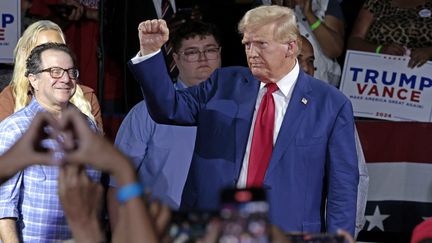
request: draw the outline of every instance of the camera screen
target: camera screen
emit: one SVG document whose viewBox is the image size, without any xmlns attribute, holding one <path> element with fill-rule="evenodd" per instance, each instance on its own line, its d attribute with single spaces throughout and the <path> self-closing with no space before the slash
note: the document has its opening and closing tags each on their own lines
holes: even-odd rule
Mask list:
<svg viewBox="0 0 432 243">
<path fill-rule="evenodd" d="M 218 212 L 204 211 L 177 211 L 173 213 L 170 226 L 169 227 L 169 234 L 170 242 L 195 242 L 204 237 L 206 232 L 206 228 L 208 224 L 213 218 L 218 216 Z"/>
<path fill-rule="evenodd" d="M 265 199 L 264 191 L 255 189 L 253 190 L 237 190 L 231 189 L 223 192 L 222 197 L 222 202 L 220 214 L 222 222 L 222 233 L 218 242 L 226 243 L 247 242 L 258 242 L 263 243 L 270 242 L 269 238 L 268 221 L 268 204 Z"/>
</svg>

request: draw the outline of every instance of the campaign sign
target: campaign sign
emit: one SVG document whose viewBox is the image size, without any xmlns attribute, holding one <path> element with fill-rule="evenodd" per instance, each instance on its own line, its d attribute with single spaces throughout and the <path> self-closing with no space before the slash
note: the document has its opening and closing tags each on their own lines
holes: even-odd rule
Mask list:
<svg viewBox="0 0 432 243">
<path fill-rule="evenodd" d="M 415 121 L 430 122 L 432 118 L 432 62 L 430 61 L 418 68 L 408 68 L 409 57 L 378 54 L 368 52 L 348 51 L 346 55 L 344 67 L 342 75 L 340 90 L 351 100 L 353 107 L 355 116 L 373 118 L 396 121 Z"/>
<path fill-rule="evenodd" d="M 0 63 L 13 63 L 13 51 L 15 47 L 20 36 L 20 0 L 0 0 Z"/>
</svg>

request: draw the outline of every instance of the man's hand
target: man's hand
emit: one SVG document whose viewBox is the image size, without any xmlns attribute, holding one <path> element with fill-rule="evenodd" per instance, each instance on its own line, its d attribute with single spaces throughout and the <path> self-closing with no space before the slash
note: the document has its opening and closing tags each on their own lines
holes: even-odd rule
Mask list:
<svg viewBox="0 0 432 243">
<path fill-rule="evenodd" d="M 59 197 L 69 225 L 74 236 L 75 242 L 103 242 L 104 236 L 99 219 L 99 215 L 101 210 L 102 196 L 103 191 L 102 186 L 91 181 L 88 177 L 84 168 L 78 165 L 63 164 L 60 169 L 60 174 L 58 180 Z"/>
<path fill-rule="evenodd" d="M 59 126 L 64 138 L 64 150 L 65 148 L 64 162 L 75 164 L 88 164 L 95 168 L 109 173 L 113 175 L 119 185 L 127 184 L 135 181 L 136 177 L 133 166 L 124 155 L 107 140 L 90 129 L 87 122 L 81 113 L 75 109 L 67 109 L 62 115 Z"/>
<path fill-rule="evenodd" d="M 165 21 L 161 19 L 154 19 L 152 20 L 148 20 L 140 23 L 138 27 L 138 35 L 140 43 L 140 54 L 143 56 L 157 51 L 168 41 L 169 37 L 169 31 L 167 25 Z"/>
<path fill-rule="evenodd" d="M 163 204 L 157 200 L 153 200 L 149 202 L 149 208 L 150 216 L 152 220 L 153 223 L 154 221 L 154 227 L 160 239 L 166 237 L 166 231 L 169 225 L 171 217 L 171 211 L 168 206 Z"/>
</svg>

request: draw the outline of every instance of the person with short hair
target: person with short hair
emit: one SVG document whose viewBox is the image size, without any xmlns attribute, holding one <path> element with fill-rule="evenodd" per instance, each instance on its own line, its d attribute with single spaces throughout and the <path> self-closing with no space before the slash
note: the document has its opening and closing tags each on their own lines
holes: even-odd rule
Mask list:
<svg viewBox="0 0 432 243">
<path fill-rule="evenodd" d="M 254 8 L 246 13 L 239 24 L 249 68 L 243 67 L 231 67 L 218 69 L 203 83 L 183 91 L 176 91 L 171 85 L 171 81 L 164 66 L 160 48 L 168 39 L 169 31 L 164 20 L 143 21 L 138 27 L 141 53 L 129 62 L 129 66 L 147 98 L 147 104 L 153 119 L 159 123 L 197 126 L 196 142 L 190 169 L 182 196 L 181 209 L 215 209 L 219 206 L 218 194 L 223 187 L 235 187 L 239 188 L 260 187 L 266 189 L 270 211 L 270 222 L 287 232 L 335 232 L 339 229 L 343 229 L 354 235 L 355 228 L 357 189 L 359 178 L 354 132 L 354 122 L 352 106 L 348 98 L 333 86 L 305 74 L 299 66 L 297 58 L 301 48 L 301 40 L 294 13 L 290 8 L 273 5 Z"/>
<path fill-rule="evenodd" d="M 128 114 L 123 121 L 116 136 L 115 145 L 132 160 L 136 168 L 141 184 L 150 190 L 153 197 L 157 198 L 174 209 L 179 209 L 183 189 L 189 169 L 195 143 L 196 127 L 175 126 L 158 124 L 151 118 L 144 100 L 137 104 Z M 171 43 L 173 47 L 173 57 L 179 71 L 179 75 L 174 85 L 175 90 L 183 90 L 195 85 L 199 85 L 204 80 L 208 78 L 213 71 L 221 66 L 220 41 L 216 28 L 211 24 L 198 21 L 187 21 L 177 27 L 171 36 Z M 117 208 L 116 201 L 112 198 L 115 191 L 116 182 L 111 179 L 109 191 L 110 224 L 115 225 Z"/>
<path fill-rule="evenodd" d="M 41 20 L 29 25 L 20 38 L 14 50 L 14 69 L 12 79 L 9 85 L 4 88 L 0 94 L 0 122 L 15 112 L 23 108 L 29 104 L 32 98 L 32 95 L 30 91 L 30 85 L 27 78 L 24 75 L 26 68 L 26 61 L 33 48 L 39 45 L 49 42 L 66 43 L 64 35 L 60 27 L 56 24 L 48 20 Z M 100 130 L 102 131 L 103 127 L 100 107 L 97 98 L 92 89 L 84 85 L 78 84 L 75 92 L 70 101 L 76 106 L 85 114 L 96 122 Z"/>
<path fill-rule="evenodd" d="M 36 165 L 27 168 L 17 173 L 0 187 L 0 238 L 5 242 L 21 242 L 44 241 L 42 242 L 65 240 L 71 238 L 71 233 L 69 229 L 57 195 L 57 179 L 59 172 L 58 166 Z M 4 153 L 26 132 L 37 112 L 48 112 L 59 118 L 64 110 L 74 105 L 69 102 L 76 90 L 76 83 L 79 77 L 79 72 L 75 65 L 71 52 L 67 46 L 63 44 L 49 42 L 38 46 L 34 48 L 27 59 L 25 75 L 30 83 L 33 96 L 29 104 L 0 123 L 0 153 Z M 41 146 L 45 149 L 50 149 L 61 154 L 61 149 L 55 141 L 48 137 L 41 142 Z M 93 180 L 100 181 L 101 172 L 90 168 L 86 171 Z M 86 116 L 88 124 L 94 131 L 98 130 L 94 121 Z M 49 135 L 52 130 L 48 125 L 44 132 Z"/>
<path fill-rule="evenodd" d="M 301 34 L 310 42 L 313 47 L 315 55 L 315 67 L 318 67 L 315 71 L 314 77 L 329 83 L 337 87 L 339 86 L 341 75 L 341 68 L 337 59 L 342 55 L 344 50 L 345 22 L 342 10 L 340 4 L 337 0 L 288 0 L 284 1 L 278 0 L 257 0 L 264 4 L 271 5 L 269 4 L 284 6 L 292 8 L 297 18 L 297 23 Z"/>
<path fill-rule="evenodd" d="M 31 166 L 55 166 L 59 168 L 58 185 L 58 196 L 67 219 L 68 225 L 73 235 L 73 239 L 61 242 L 106 242 L 100 215 L 103 193 L 102 185 L 89 179 L 87 171 L 83 168 L 90 166 L 106 172 L 115 177 L 123 189 L 122 193 L 121 228 L 112 234 L 112 242 L 161 242 L 158 238 L 169 221 L 170 215 L 170 208 L 153 201 L 148 208 L 142 190 L 132 192 L 128 189 L 138 181 L 132 163 L 105 138 L 88 126 L 88 119 L 84 116 L 74 107 L 68 107 L 59 118 L 48 112 L 38 112 L 25 132 L 7 151 L 0 156 L 0 185 L 15 174 Z M 41 146 L 46 138 L 47 125 L 51 128 L 56 135 L 62 134 L 61 140 L 56 136 L 56 141 L 63 145 L 65 149 L 60 156 L 54 156 L 56 152 Z M 46 242 L 43 236 L 34 240 Z M 6 242 L 12 242 L 8 237 Z M 154 210 L 156 205 L 158 210 Z"/>
</svg>

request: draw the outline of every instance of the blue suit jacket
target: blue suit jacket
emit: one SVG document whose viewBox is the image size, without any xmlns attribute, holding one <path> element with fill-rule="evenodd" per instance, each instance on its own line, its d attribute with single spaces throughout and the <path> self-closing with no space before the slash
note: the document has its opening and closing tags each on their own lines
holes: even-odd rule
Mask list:
<svg viewBox="0 0 432 243">
<path fill-rule="evenodd" d="M 270 205 L 270 220 L 287 232 L 297 231 L 314 232 L 326 231 L 333 232 L 340 228 L 347 230 L 354 235 L 358 178 L 358 168 L 354 135 L 354 124 L 351 102 L 336 89 L 323 82 L 312 78 L 301 70 L 276 141 L 264 183 Z M 197 125 L 197 135 L 194 153 L 186 184 L 183 191 L 181 208 L 214 209 L 218 207 L 220 189 L 227 186 L 235 187 L 239 176 L 248 138 L 260 83 L 252 74 L 248 68 L 240 67 L 221 68 L 215 71 L 208 80 L 197 86 L 176 92 L 166 71 L 162 54 L 157 55 L 138 64 L 129 63 L 130 68 L 143 89 L 149 110 L 154 120 L 160 123 L 192 125 Z"/>
</svg>

